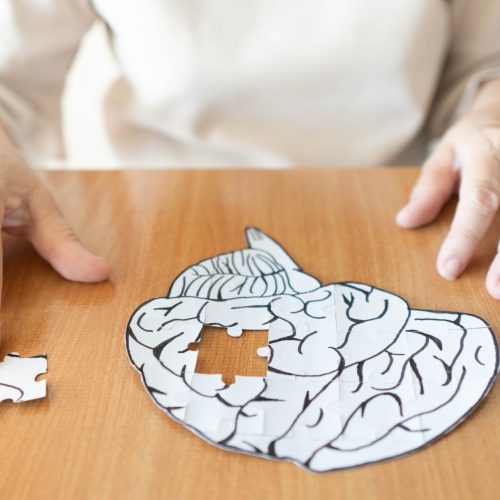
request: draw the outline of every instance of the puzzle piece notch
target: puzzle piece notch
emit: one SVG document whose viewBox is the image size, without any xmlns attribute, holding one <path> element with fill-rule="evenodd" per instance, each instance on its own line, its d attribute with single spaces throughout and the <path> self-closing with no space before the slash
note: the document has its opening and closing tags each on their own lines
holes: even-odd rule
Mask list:
<svg viewBox="0 0 500 500">
<path fill-rule="evenodd" d="M 9 353 L 0 364 L 0 402 L 9 399 L 16 403 L 42 398 L 46 396 L 46 380 L 35 381 L 37 377 L 47 372 L 48 366 L 47 357 L 43 355 L 25 358 L 21 358 L 18 353 Z"/>
</svg>

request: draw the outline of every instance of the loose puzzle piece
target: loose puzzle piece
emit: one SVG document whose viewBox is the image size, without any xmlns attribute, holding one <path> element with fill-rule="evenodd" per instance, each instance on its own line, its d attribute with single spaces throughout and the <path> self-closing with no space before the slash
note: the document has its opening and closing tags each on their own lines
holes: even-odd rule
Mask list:
<svg viewBox="0 0 500 500">
<path fill-rule="evenodd" d="M 481 318 L 463 313 L 412 309 L 401 297 L 366 284 L 349 282 L 322 285 L 302 270 L 278 243 L 256 228 L 247 229 L 248 248 L 206 259 L 183 271 L 171 286 L 168 296 L 145 303 L 131 316 L 126 336 L 129 359 L 140 372 L 147 390 L 164 411 L 207 441 L 224 449 L 293 462 L 311 471 L 325 471 L 357 466 L 407 454 L 422 447 L 450 431 L 467 417 L 491 389 L 498 371 L 498 349 L 493 331 Z M 268 339 L 257 343 L 247 343 L 261 335 Z M 210 329 L 216 342 L 206 343 Z M 261 362 L 262 372 L 249 371 Z"/>
<path fill-rule="evenodd" d="M 44 355 L 22 358 L 16 353 L 9 353 L 0 364 L 0 402 L 4 400 L 11 400 L 16 403 L 23 402 L 45 397 L 46 395 L 46 380 L 36 381 L 36 377 L 47 372 L 47 357 Z"/>
</svg>

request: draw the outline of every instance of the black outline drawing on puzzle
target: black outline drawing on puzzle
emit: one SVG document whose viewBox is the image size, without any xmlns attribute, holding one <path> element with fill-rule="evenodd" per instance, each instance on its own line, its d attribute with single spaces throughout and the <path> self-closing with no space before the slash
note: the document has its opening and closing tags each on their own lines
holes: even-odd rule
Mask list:
<svg viewBox="0 0 500 500">
<path fill-rule="evenodd" d="M 177 276 L 165 297 L 152 299 L 139 306 L 131 316 L 126 332 L 127 351 L 133 366 L 140 372 L 144 385 L 157 405 L 170 416 L 210 443 L 228 450 L 274 459 L 290 461 L 311 471 L 322 472 L 353 467 L 402 456 L 427 446 L 459 425 L 481 402 L 493 385 L 499 367 L 498 348 L 493 330 L 480 317 L 465 313 L 412 309 L 400 296 L 362 283 L 344 282 L 324 285 L 301 269 L 278 243 L 257 228 L 247 228 L 246 233 L 248 247 L 203 260 L 189 267 Z M 204 324 L 226 328 L 234 336 L 244 330 L 269 330 L 268 371 L 266 377 L 236 377 L 236 384 L 226 385 L 218 375 L 194 374 L 197 353 L 187 348 L 190 343 L 199 342 Z"/>
</svg>

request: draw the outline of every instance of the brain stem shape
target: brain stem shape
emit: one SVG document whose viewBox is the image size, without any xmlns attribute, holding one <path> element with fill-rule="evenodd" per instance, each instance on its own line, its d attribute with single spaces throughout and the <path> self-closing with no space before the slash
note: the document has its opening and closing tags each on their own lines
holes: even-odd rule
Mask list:
<svg viewBox="0 0 500 500">
<path fill-rule="evenodd" d="M 466 418 L 491 388 L 498 369 L 498 350 L 493 332 L 482 319 L 469 314 L 410 309 L 403 298 L 362 283 L 338 283 L 323 285 L 302 271 L 281 246 L 258 229 L 252 228 L 246 231 L 249 248 L 217 256 L 197 263 L 180 274 L 165 297 L 153 299 L 140 306 L 131 317 L 126 334 L 129 357 L 141 375 L 146 388 L 157 404 L 172 417 L 212 444 L 231 450 L 277 459 L 287 460 L 313 471 L 325 471 L 361 465 L 405 454 L 422 447 L 448 432 Z M 236 334 L 243 330 L 269 330 L 268 372 L 265 377 L 237 377 L 233 385 L 225 385 L 219 375 L 195 374 L 197 352 L 189 350 L 189 343 L 200 342 L 203 325 L 222 327 Z"/>
</svg>

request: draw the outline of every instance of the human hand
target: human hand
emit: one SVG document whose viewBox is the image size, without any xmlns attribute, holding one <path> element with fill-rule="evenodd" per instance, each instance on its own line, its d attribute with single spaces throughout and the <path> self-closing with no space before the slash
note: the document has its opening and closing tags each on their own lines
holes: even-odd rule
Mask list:
<svg viewBox="0 0 500 500">
<path fill-rule="evenodd" d="M 403 228 L 414 228 L 430 223 L 437 217 L 443 206 L 452 195 L 458 191 L 459 201 L 450 230 L 442 245 L 437 258 L 437 269 L 445 279 L 454 280 L 464 271 L 492 222 L 499 208 L 500 198 L 500 107 L 492 106 L 471 111 L 450 128 L 443 137 L 435 150 L 423 165 L 421 174 L 411 194 L 408 204 L 397 214 L 396 221 Z M 495 299 L 500 300 L 500 242 L 486 277 L 486 288 Z"/>
<path fill-rule="evenodd" d="M 103 259 L 92 254 L 80 242 L 62 215 L 49 192 L 35 173 L 28 167 L 0 129 L 0 213 L 3 231 L 9 234 L 23 237 L 30 241 L 36 250 L 60 275 L 69 280 L 81 282 L 100 282 L 110 277 L 110 267 Z M 0 244 L 0 287 L 2 278 L 1 249 Z"/>
</svg>

